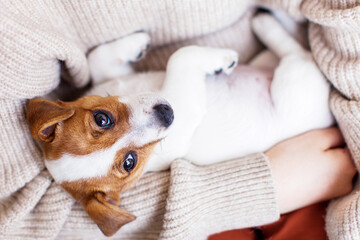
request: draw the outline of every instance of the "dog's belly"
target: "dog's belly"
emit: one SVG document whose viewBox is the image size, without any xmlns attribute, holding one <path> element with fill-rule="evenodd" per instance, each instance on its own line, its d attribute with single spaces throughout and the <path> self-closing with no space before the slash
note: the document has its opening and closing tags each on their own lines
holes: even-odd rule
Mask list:
<svg viewBox="0 0 360 240">
<path fill-rule="evenodd" d="M 247 66 L 238 66 L 230 76 L 215 77 L 208 79 L 207 84 L 208 103 L 207 104 L 207 112 L 201 124 L 194 134 L 188 153 L 185 158 L 197 164 L 208 164 L 243 156 L 252 153 L 266 150 L 279 140 L 280 136 L 276 123 L 270 91 L 271 82 L 273 75 L 273 69 L 259 69 Z"/>
</svg>

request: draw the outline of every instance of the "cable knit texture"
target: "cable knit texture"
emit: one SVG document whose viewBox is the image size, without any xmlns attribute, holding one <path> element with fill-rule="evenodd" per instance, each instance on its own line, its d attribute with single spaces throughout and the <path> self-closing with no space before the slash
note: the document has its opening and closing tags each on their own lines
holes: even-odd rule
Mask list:
<svg viewBox="0 0 360 240">
<path fill-rule="evenodd" d="M 152 49 L 145 60 L 134 65 L 137 70 L 162 70 L 172 52 L 183 45 L 194 44 L 234 48 L 240 53 L 240 62 L 246 62 L 262 48 L 250 31 L 249 22 L 256 5 L 287 11 L 294 19 L 309 19 L 309 40 L 314 57 L 322 71 L 335 87 L 331 97 L 331 106 L 359 170 L 360 165 L 359 106 L 360 91 L 358 78 L 360 74 L 359 54 L 360 50 L 360 6 L 357 0 L 303 0 L 222 0 L 198 0 L 194 1 L 158 0 L 119 1 L 113 0 L 83 1 L 69 0 L 57 1 L 35 0 L 2 0 L 0 4 L 0 231 L 0 239 L 106 239 L 79 204 L 75 201 L 54 182 L 44 166 L 40 147 L 32 140 L 25 121 L 26 99 L 50 93 L 60 82 L 60 73 L 66 72 L 71 83 L 76 86 L 85 86 L 89 80 L 89 72 L 86 60 L 86 51 L 100 44 L 129 34 L 138 30 L 146 30 L 152 37 Z M 264 154 L 254 154 L 249 156 L 208 166 L 196 166 L 184 160 L 176 160 L 169 171 L 145 174 L 139 182 L 122 196 L 122 207 L 135 214 L 138 218 L 120 230 L 112 239 L 205 239 L 209 234 L 230 229 L 261 225 L 275 221 L 279 216 L 275 191 L 268 162 Z M 360 239 L 360 221 L 358 211 L 359 183 L 351 195 L 331 201 L 326 218 L 326 228 L 330 239 Z"/>
</svg>

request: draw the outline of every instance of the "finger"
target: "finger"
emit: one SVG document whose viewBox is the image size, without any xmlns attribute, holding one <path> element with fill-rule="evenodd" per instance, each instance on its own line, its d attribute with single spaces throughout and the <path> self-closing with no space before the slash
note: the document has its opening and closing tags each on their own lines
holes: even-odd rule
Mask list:
<svg viewBox="0 0 360 240">
<path fill-rule="evenodd" d="M 338 148 L 333 148 L 328 150 L 326 153 L 331 155 L 333 157 L 331 158 L 347 161 L 351 161 L 351 155 L 348 148 L 346 147 L 336 147 Z"/>
<path fill-rule="evenodd" d="M 324 150 L 328 150 L 328 149 L 341 147 L 345 146 L 345 141 L 339 129 L 340 128 L 333 127 L 331 128 L 324 129 L 322 130 L 318 130 L 318 137 L 320 138 L 320 142 L 321 146 Z"/>
</svg>

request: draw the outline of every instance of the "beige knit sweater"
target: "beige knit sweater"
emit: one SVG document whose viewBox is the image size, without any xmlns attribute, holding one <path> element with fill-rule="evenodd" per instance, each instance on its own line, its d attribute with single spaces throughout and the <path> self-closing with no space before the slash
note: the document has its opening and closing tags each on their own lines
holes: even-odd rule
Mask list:
<svg viewBox="0 0 360 240">
<path fill-rule="evenodd" d="M 25 100 L 48 93 L 58 85 L 61 71 L 75 86 L 82 86 L 88 82 L 89 73 L 85 56 L 87 50 L 103 42 L 120 37 L 141 29 L 151 34 L 153 49 L 144 61 L 135 66 L 140 70 L 153 70 L 164 69 L 167 58 L 176 48 L 189 43 L 235 48 L 240 54 L 240 62 L 246 62 L 261 48 L 249 30 L 249 20 L 253 12 L 254 4 L 277 9 L 283 9 L 296 19 L 307 19 L 311 22 L 309 28 L 309 40 L 315 58 L 321 69 L 339 92 L 334 90 L 331 99 L 331 106 L 342 130 L 358 168 L 360 163 L 360 104 L 360 85 L 357 80 L 360 76 L 360 5 L 358 0 L 241 0 L 181 0 L 100 0 L 94 1 L 86 0 L 1 0 L 0 5 L 0 239 L 98 239 L 105 238 L 80 206 L 57 185 L 45 169 L 40 149 L 30 136 L 25 120 Z M 279 216 L 274 185 L 266 156 L 261 153 L 213 165 L 198 167 L 184 160 L 178 160 L 173 163 L 170 171 L 146 174 L 135 187 L 124 194 L 122 200 L 123 207 L 138 216 L 137 220 L 125 226 L 112 238 L 117 239 L 205 239 L 209 234 L 230 229 L 260 225 L 275 221 Z M 360 222 L 358 211 L 360 192 L 358 183 L 356 189 L 348 196 L 332 201 L 326 217 L 327 229 L 330 239 L 360 239 Z"/>
</svg>

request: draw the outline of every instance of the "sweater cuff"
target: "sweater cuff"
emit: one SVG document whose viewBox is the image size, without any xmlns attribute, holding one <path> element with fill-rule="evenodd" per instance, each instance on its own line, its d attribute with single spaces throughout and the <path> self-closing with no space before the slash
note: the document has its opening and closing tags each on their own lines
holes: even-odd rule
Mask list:
<svg viewBox="0 0 360 240">
<path fill-rule="evenodd" d="M 167 207 L 161 239 L 204 239 L 211 234 L 232 229 L 251 227 L 262 225 L 275 221 L 279 218 L 279 211 L 273 179 L 268 159 L 264 154 L 259 153 L 233 160 L 219 163 L 207 166 L 197 166 L 186 161 L 182 160 L 178 160 L 173 163 L 171 167 L 171 174 L 169 194 L 167 201 Z"/>
</svg>

